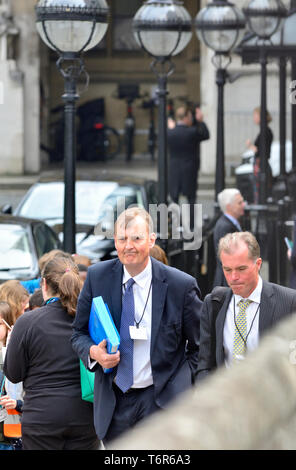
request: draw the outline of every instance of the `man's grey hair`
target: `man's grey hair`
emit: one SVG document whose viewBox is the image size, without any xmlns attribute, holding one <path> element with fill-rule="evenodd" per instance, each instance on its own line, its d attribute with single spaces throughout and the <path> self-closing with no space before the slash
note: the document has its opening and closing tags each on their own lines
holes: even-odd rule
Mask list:
<svg viewBox="0 0 296 470">
<path fill-rule="evenodd" d="M 236 232 L 230 233 L 226 235 L 219 240 L 218 249 L 218 254 L 219 260 L 221 257 L 221 253 L 224 252 L 231 255 L 237 250 L 242 243 L 246 245 L 248 249 L 249 258 L 255 262 L 260 256 L 260 247 L 256 239 L 252 233 L 246 231 L 244 232 Z"/>
<path fill-rule="evenodd" d="M 116 230 L 118 226 L 125 228 L 130 224 L 133 223 L 134 219 L 138 216 L 142 218 L 145 222 L 146 223 L 149 234 L 153 233 L 153 222 L 152 218 L 148 212 L 143 208 L 138 206 L 132 206 L 134 207 L 130 207 L 122 212 L 118 217 L 115 223 L 115 233 L 116 235 Z"/>
<path fill-rule="evenodd" d="M 239 190 L 236 188 L 227 188 L 225 189 L 219 193 L 217 197 L 220 208 L 223 213 L 225 213 L 228 204 L 232 204 L 236 195 L 241 194 Z"/>
</svg>

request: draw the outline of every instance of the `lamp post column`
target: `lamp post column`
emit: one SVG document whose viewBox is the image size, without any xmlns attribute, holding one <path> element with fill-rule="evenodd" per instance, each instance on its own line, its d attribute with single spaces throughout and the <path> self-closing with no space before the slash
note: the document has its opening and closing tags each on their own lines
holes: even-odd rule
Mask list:
<svg viewBox="0 0 296 470">
<path fill-rule="evenodd" d="M 218 97 L 217 120 L 217 130 L 216 153 L 216 166 L 215 185 L 215 189 L 216 199 L 217 201 L 217 196 L 225 187 L 225 160 L 224 137 L 224 87 L 226 80 L 227 73 L 225 69 L 219 68 L 216 72 L 216 82 L 218 89 Z"/>
<path fill-rule="evenodd" d="M 279 61 L 280 73 L 280 101 L 279 105 L 280 109 L 280 175 L 286 183 L 286 144 L 286 85 L 286 58 L 281 56 Z"/>
<path fill-rule="evenodd" d="M 267 168 L 268 164 L 267 145 L 267 104 L 266 93 L 267 71 L 267 60 L 266 51 L 263 45 L 260 51 L 261 77 L 261 103 L 260 126 L 260 161 L 259 184 L 259 203 L 264 204 L 266 203 L 267 195 Z"/>
<path fill-rule="evenodd" d="M 79 97 L 76 91 L 76 81 L 79 73 L 76 65 L 71 65 L 65 70 L 62 69 L 63 58 L 60 58 L 57 64 L 63 74 L 64 80 L 64 93 L 62 97 L 65 104 L 64 109 L 64 189 L 64 240 L 63 242 L 65 251 L 71 253 L 76 253 L 75 232 L 76 223 L 75 220 L 75 191 L 76 169 L 76 130 L 75 125 L 76 103 Z"/>
<path fill-rule="evenodd" d="M 161 204 L 167 204 L 168 196 L 168 159 L 167 152 L 168 154 L 167 145 L 167 97 L 168 93 L 167 88 L 167 79 L 170 74 L 173 73 L 174 67 L 172 63 L 169 59 L 164 57 L 165 58 L 157 58 L 152 62 L 151 67 L 157 78 L 158 85 L 157 94 L 159 98 L 158 113 L 158 182 L 159 186 L 158 190 L 159 202 Z"/>
<path fill-rule="evenodd" d="M 167 127 L 166 108 L 167 86 L 167 80 L 165 76 L 158 76 L 158 88 L 157 92 L 159 99 L 158 127 L 158 134 L 159 138 L 158 147 L 158 163 L 159 185 L 159 203 L 167 204 L 168 186 L 168 175 L 167 152 Z"/>
</svg>

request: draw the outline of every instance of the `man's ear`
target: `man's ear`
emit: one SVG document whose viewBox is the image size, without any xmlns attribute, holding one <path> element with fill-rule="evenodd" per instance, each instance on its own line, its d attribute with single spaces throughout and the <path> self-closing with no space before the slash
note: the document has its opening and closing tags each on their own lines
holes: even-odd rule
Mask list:
<svg viewBox="0 0 296 470">
<path fill-rule="evenodd" d="M 259 258 L 256 260 L 257 268 L 258 266 L 258 271 L 260 271 L 262 264 L 262 260 L 263 259 Z"/>
<path fill-rule="evenodd" d="M 155 244 L 156 239 L 156 235 L 154 232 L 150 234 L 149 239 L 149 249 L 153 248 L 153 247 Z"/>
</svg>

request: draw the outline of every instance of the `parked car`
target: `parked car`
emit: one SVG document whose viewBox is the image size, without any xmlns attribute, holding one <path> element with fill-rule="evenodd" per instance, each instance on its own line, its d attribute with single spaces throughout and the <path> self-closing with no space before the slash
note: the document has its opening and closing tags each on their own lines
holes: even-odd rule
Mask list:
<svg viewBox="0 0 296 470">
<path fill-rule="evenodd" d="M 0 283 L 10 279 L 27 280 L 37 278 L 39 275 L 38 259 L 45 253 L 55 249 L 61 249 L 61 243 L 56 233 L 48 226 L 43 221 L 9 215 L 0 215 Z"/>
<path fill-rule="evenodd" d="M 156 181 L 122 176 L 112 177 L 106 175 L 98 180 L 76 180 L 75 198 L 76 212 L 76 253 L 90 257 L 92 263 L 117 256 L 112 236 L 106 236 L 112 229 L 114 221 L 122 210 L 132 204 L 140 205 L 148 210 L 150 204 L 157 204 L 157 186 Z M 41 219 L 54 229 L 62 242 L 63 236 L 64 181 L 41 181 L 35 184 L 30 188 L 14 211 L 14 215 Z"/>
</svg>

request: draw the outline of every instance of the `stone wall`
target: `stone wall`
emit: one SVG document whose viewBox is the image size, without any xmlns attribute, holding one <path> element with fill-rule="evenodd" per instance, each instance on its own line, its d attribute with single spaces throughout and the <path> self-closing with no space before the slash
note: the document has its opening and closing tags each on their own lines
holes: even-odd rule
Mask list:
<svg viewBox="0 0 296 470">
<path fill-rule="evenodd" d="M 261 340 L 260 347 L 243 362 L 229 370 L 220 369 L 193 390 L 185 394 L 169 408 L 149 418 L 134 430 L 112 443 L 112 449 L 120 450 L 127 449 L 192 450 L 279 450 L 296 449 L 295 433 L 296 429 L 296 316 L 294 315 L 279 325 Z"/>
</svg>

